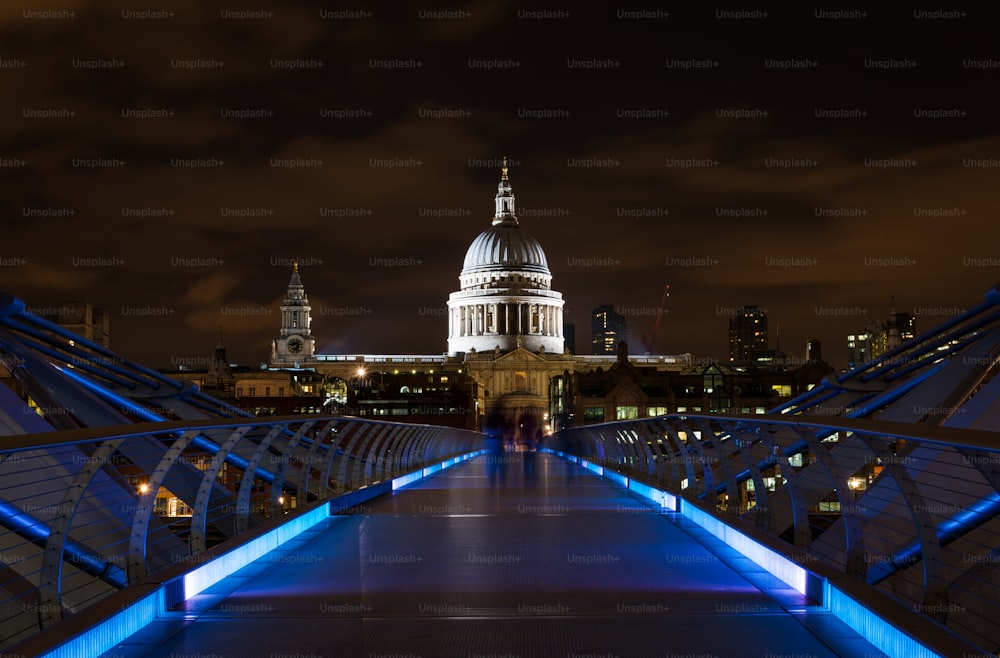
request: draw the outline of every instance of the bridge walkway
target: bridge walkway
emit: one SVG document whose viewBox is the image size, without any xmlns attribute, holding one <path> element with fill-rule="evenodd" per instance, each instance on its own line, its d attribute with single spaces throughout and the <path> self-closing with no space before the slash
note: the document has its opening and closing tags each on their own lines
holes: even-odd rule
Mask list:
<svg viewBox="0 0 1000 658">
<path fill-rule="evenodd" d="M 880 656 L 884 655 L 843 623 L 685 519 L 661 513 L 646 501 L 574 464 L 544 453 L 508 453 L 471 460 L 410 486 L 335 516 L 195 597 L 103 655 L 107 658 L 150 656 L 166 658 L 252 656 L 305 658 L 318 656 L 409 657 L 601 657 L 656 656 L 662 658 Z"/>
</svg>

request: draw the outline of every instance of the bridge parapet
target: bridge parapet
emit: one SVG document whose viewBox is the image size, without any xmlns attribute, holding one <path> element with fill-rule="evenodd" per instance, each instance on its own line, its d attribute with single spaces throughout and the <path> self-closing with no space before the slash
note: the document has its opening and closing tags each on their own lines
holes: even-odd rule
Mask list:
<svg viewBox="0 0 1000 658">
<path fill-rule="evenodd" d="M 796 548 L 808 561 L 866 584 L 982 647 L 996 648 L 1000 645 L 1000 433 L 878 420 L 781 415 L 733 416 L 684 414 L 566 429 L 554 436 L 554 447 L 686 499 L 706 506 L 739 526 L 755 529 Z"/>
<path fill-rule="evenodd" d="M 0 648 L 8 647 L 79 612 L 119 590 L 139 584 L 180 564 L 199 565 L 206 551 L 299 508 L 319 505 L 333 497 L 395 479 L 479 448 L 481 434 L 447 427 L 382 422 L 348 417 L 311 415 L 307 416 L 152 422 L 3 437 L 0 455 Z"/>
</svg>

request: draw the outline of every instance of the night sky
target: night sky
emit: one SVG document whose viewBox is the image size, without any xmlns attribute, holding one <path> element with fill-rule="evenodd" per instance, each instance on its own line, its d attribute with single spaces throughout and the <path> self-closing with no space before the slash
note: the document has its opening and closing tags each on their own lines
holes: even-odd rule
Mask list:
<svg viewBox="0 0 1000 658">
<path fill-rule="evenodd" d="M 321 353 L 441 353 L 447 350 L 446 299 L 456 287 L 466 247 L 491 221 L 501 156 L 509 156 L 520 224 L 542 243 L 582 354 L 589 352 L 589 312 L 600 303 L 622 307 L 630 322 L 632 353 L 644 351 L 665 284 L 671 292 L 653 350 L 725 360 L 728 316 L 745 304 L 763 306 L 788 355 L 801 359 L 807 338 L 819 338 L 831 365 L 846 367 L 846 334 L 888 317 L 891 296 L 925 330 L 977 302 L 1000 277 L 996 196 L 1000 187 L 1000 136 L 997 132 L 1000 50 L 994 36 L 997 13 L 874 9 L 834 13 L 811 8 L 731 11 L 676 5 L 661 9 L 490 3 L 348 6 L 306 2 L 239 5 L 173 1 L 142 6 L 66 0 L 0 8 L 0 217 L 0 286 L 38 309 L 82 299 L 109 310 L 113 350 L 157 368 L 210 357 L 221 325 L 230 360 L 254 366 L 267 359 L 294 258 L 313 306 L 313 329 Z"/>
</svg>

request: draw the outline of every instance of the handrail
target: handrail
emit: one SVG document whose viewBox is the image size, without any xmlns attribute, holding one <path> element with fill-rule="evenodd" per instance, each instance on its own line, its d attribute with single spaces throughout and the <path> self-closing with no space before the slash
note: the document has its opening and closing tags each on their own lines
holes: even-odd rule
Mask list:
<svg viewBox="0 0 1000 658">
<path fill-rule="evenodd" d="M 759 529 L 806 552 L 814 560 L 887 593 L 980 646 L 1000 647 L 1000 585 L 994 575 L 1000 560 L 1000 432 L 854 418 L 777 414 L 755 415 L 672 414 L 648 419 L 612 422 L 561 430 L 552 439 L 560 450 L 619 471 L 631 477 L 688 500 L 704 499 L 718 514 Z"/>
<path fill-rule="evenodd" d="M 196 560 L 208 550 L 294 508 L 369 486 L 479 448 L 481 435 L 470 430 L 327 415 L 308 415 L 256 418 L 162 421 L 5 436 L 0 450 L 0 649 L 14 644 L 107 597 L 181 562 Z"/>
</svg>

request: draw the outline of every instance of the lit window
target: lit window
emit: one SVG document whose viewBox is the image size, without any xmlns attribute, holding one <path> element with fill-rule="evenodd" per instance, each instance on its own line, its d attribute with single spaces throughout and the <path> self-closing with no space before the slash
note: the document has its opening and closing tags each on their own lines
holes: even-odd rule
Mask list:
<svg viewBox="0 0 1000 658">
<path fill-rule="evenodd" d="M 630 420 L 638 418 L 638 407 L 633 405 L 625 405 L 623 406 L 616 406 L 616 420 Z"/>
</svg>

